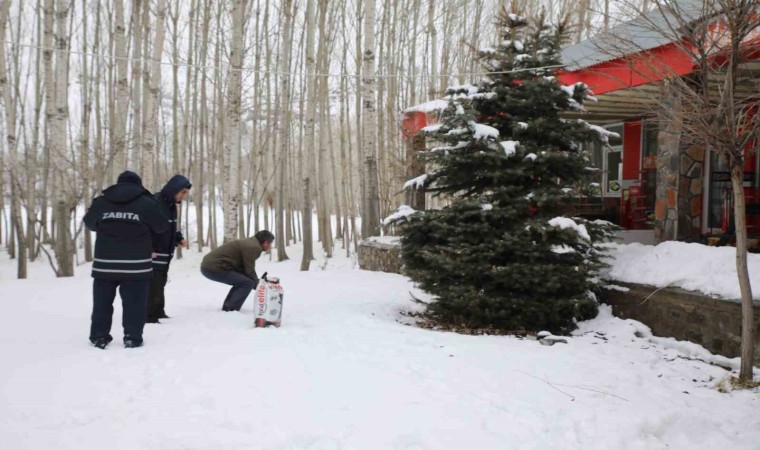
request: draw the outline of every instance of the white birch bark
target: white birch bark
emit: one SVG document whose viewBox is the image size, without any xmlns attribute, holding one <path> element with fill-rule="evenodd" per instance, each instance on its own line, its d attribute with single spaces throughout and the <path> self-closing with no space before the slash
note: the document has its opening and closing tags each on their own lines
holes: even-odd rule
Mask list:
<svg viewBox="0 0 760 450">
<path fill-rule="evenodd" d="M 150 71 L 147 82 L 149 90 L 145 104 L 146 119 L 142 145 L 143 171 L 142 177 L 143 181 L 143 186 L 152 191 L 159 189 L 156 180 L 156 169 L 157 165 L 156 150 L 156 132 L 158 121 L 158 113 L 161 103 L 160 95 L 161 79 L 161 58 L 163 53 L 165 32 L 166 0 L 159 0 L 156 14 L 155 39 L 153 45 L 153 51 L 150 63 Z"/>
<path fill-rule="evenodd" d="M 8 78 L 6 55 L 6 29 L 9 16 L 10 0 L 4 0 L 0 6 L 0 91 L 2 91 L 6 133 L 6 141 L 9 158 L 8 165 L 11 187 L 11 222 L 8 232 L 15 232 L 18 245 L 16 254 L 17 264 L 17 278 L 22 279 L 27 278 L 27 242 L 24 236 L 20 203 L 21 193 L 19 189 L 20 185 L 16 129 L 17 131 L 17 122 L 16 103 L 12 96 Z"/>
<path fill-rule="evenodd" d="M 316 13 L 315 0 L 307 0 L 306 13 L 306 45 L 305 49 L 306 83 L 306 114 L 304 136 L 304 164 L 302 181 L 303 185 L 303 255 L 300 270 L 305 271 L 309 270 L 310 263 L 313 258 L 313 240 L 312 217 L 313 206 L 312 201 L 312 178 L 314 171 L 315 134 L 316 96 L 316 62 L 314 52 L 315 28 L 315 19 Z"/>
<path fill-rule="evenodd" d="M 364 171 L 366 190 L 364 200 L 364 214 L 362 218 L 362 235 L 366 237 L 376 235 L 380 232 L 378 175 L 377 162 L 377 112 L 375 98 L 375 26 L 376 0 L 364 0 L 364 43 L 362 55 L 363 68 L 362 73 L 362 112 L 363 118 L 362 123 Z"/>
<path fill-rule="evenodd" d="M 285 222 L 284 217 L 286 204 L 285 199 L 285 172 L 288 161 L 287 155 L 289 150 L 289 137 L 291 118 L 291 98 L 290 77 L 289 73 L 292 42 L 288 37 L 293 23 L 293 0 L 284 0 L 281 8 L 282 12 L 280 34 L 281 45 L 280 60 L 280 85 L 277 93 L 279 100 L 279 117 L 277 123 L 278 130 L 279 150 L 278 160 L 275 166 L 276 174 L 276 228 L 275 232 L 278 262 L 288 259 L 285 249 L 286 238 Z"/>
<path fill-rule="evenodd" d="M 68 184 L 70 180 L 66 155 L 68 142 L 67 127 L 69 111 L 68 106 L 69 47 L 68 20 L 70 4 L 69 0 L 58 0 L 56 8 L 51 0 L 47 0 L 45 12 L 46 16 L 46 29 L 52 33 L 52 14 L 56 16 L 55 50 L 55 69 L 53 73 L 52 64 L 48 64 L 49 73 L 46 90 L 50 90 L 45 99 L 51 103 L 48 107 L 48 142 L 53 163 L 54 188 L 53 192 L 54 202 L 53 207 L 56 224 L 55 246 L 54 247 L 57 265 L 57 276 L 62 277 L 73 276 L 73 260 L 74 248 L 71 235 Z M 49 57 L 52 63 L 52 48 Z"/>
<path fill-rule="evenodd" d="M 127 165 L 127 123 L 129 100 L 128 67 L 126 44 L 126 29 L 124 23 L 124 11 L 123 0 L 113 0 L 115 25 L 113 34 L 115 63 L 116 67 L 116 114 L 111 117 L 111 144 L 112 150 L 110 158 L 111 162 L 110 166 L 114 168 L 113 172 L 118 173 L 126 169 Z"/>
<path fill-rule="evenodd" d="M 243 31 L 245 15 L 245 0 L 231 0 L 231 9 L 230 13 L 232 25 L 231 36 L 230 63 L 228 74 L 227 91 L 227 109 L 224 146 L 223 180 L 225 186 L 223 211 L 224 217 L 224 242 L 236 239 L 238 235 L 239 196 L 238 189 L 238 161 L 240 133 L 241 81 L 241 73 L 243 57 Z"/>
</svg>

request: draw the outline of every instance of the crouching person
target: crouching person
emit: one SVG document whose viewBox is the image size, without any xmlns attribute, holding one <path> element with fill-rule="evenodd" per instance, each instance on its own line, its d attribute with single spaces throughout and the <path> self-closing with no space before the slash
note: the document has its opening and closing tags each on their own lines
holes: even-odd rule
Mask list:
<svg viewBox="0 0 760 450">
<path fill-rule="evenodd" d="M 255 270 L 255 261 L 264 251 L 268 251 L 274 239 L 274 235 L 266 230 L 261 230 L 252 237 L 231 241 L 226 243 L 212 251 L 203 258 L 201 266 L 201 273 L 210 280 L 230 285 L 232 286 L 222 305 L 222 311 L 240 311 L 249 293 L 256 288 L 259 280 Z"/>
<path fill-rule="evenodd" d="M 93 283 L 93 309 L 91 319 L 90 342 L 103 350 L 112 340 L 110 333 L 115 295 L 118 287 L 122 302 L 123 312 L 124 344 L 126 348 L 139 347 L 143 344 L 143 330 L 145 323 L 149 284 L 152 277 L 152 256 L 153 250 L 152 233 L 163 233 L 168 227 L 168 220 L 160 211 L 158 203 L 142 185 L 142 181 L 138 175 L 127 170 L 119 176 L 116 184 L 104 190 L 102 195 L 94 199 L 84 218 L 84 222 L 88 229 L 97 233 L 92 271 Z"/>
</svg>

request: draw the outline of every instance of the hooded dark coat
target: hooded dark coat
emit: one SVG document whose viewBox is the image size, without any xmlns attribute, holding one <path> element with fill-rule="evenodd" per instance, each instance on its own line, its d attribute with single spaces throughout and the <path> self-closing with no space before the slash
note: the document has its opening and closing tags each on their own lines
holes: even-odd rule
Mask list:
<svg viewBox="0 0 760 450">
<path fill-rule="evenodd" d="M 166 184 L 161 191 L 154 196 L 160 207 L 163 214 L 168 220 L 169 227 L 162 233 L 158 233 L 153 236 L 154 248 L 156 255 L 153 261 L 153 270 L 159 272 L 168 272 L 169 265 L 173 257 L 175 248 L 184 238 L 179 228 L 177 220 L 177 203 L 175 199 L 175 195 L 185 188 L 190 189 L 192 186 L 189 180 L 185 176 L 179 175 L 174 175 Z"/>
<path fill-rule="evenodd" d="M 94 199 L 83 220 L 87 228 L 97 233 L 92 274 L 93 278 L 116 280 L 149 280 L 152 276 L 151 254 L 153 250 L 152 234 L 163 233 L 168 227 L 167 219 L 163 216 L 156 201 L 149 192 L 140 185 L 133 182 L 120 182 L 102 191 L 104 194 Z"/>
</svg>

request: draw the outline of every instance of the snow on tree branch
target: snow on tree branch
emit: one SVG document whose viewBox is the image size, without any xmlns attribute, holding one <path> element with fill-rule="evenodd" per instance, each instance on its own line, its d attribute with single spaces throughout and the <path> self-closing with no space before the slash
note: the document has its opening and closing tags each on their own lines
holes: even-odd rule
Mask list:
<svg viewBox="0 0 760 450">
<path fill-rule="evenodd" d="M 407 181 L 403 187 L 404 190 L 411 189 L 418 189 L 424 187 L 425 182 L 429 174 L 424 174 L 422 175 Z"/>
<path fill-rule="evenodd" d="M 393 222 L 398 221 L 405 219 L 414 214 L 419 212 L 407 205 L 400 205 L 396 211 L 381 221 L 383 225 L 387 225 Z"/>
<path fill-rule="evenodd" d="M 500 142 L 500 144 L 504 150 L 506 157 L 510 157 L 517 153 L 516 152 L 516 146 L 519 145 L 519 141 L 507 140 L 509 141 L 504 141 Z"/>
<path fill-rule="evenodd" d="M 571 219 L 566 217 L 556 217 L 548 221 L 549 226 L 557 227 L 561 229 L 571 229 L 575 230 L 578 236 L 588 241 L 591 241 L 591 238 L 585 226 L 586 225 L 580 225 Z"/>
</svg>

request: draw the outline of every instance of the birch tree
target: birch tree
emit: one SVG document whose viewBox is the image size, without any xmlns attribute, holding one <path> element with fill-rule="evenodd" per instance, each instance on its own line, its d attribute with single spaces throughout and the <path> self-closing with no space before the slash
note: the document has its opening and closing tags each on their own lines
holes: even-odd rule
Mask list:
<svg viewBox="0 0 760 450">
<path fill-rule="evenodd" d="M 55 51 L 51 45 L 45 45 L 44 53 L 46 61 L 46 102 L 48 129 L 46 144 L 49 148 L 51 157 L 54 163 L 53 203 L 54 217 L 56 222 L 55 251 L 57 266 L 57 276 L 73 276 L 73 257 L 74 251 L 70 226 L 71 212 L 68 189 L 69 173 L 66 169 L 69 164 L 66 157 L 68 138 L 67 126 L 68 122 L 69 35 L 68 27 L 70 0 L 57 0 L 57 8 L 52 0 L 45 0 L 45 34 L 48 44 L 52 43 L 55 37 Z M 55 70 L 53 66 L 53 53 L 55 53 Z"/>
<path fill-rule="evenodd" d="M 307 0 L 306 9 L 306 32 L 305 63 L 307 80 L 306 97 L 306 114 L 304 136 L 304 152 L 303 187 L 303 215 L 302 219 L 303 233 L 303 255 L 300 270 L 309 271 L 310 262 L 314 259 L 313 252 L 313 241 L 312 218 L 313 209 L 312 198 L 312 176 L 314 172 L 313 156 L 315 149 L 316 81 L 316 62 L 314 52 L 315 24 L 315 0 Z"/>
<path fill-rule="evenodd" d="M 230 13 L 232 24 L 230 59 L 227 88 L 227 109 L 224 148 L 223 178 L 225 187 L 224 200 L 224 242 L 236 239 L 238 234 L 238 222 L 239 202 L 238 183 L 239 169 L 238 160 L 240 133 L 241 79 L 241 75 L 243 56 L 243 34 L 246 6 L 246 0 L 231 0 L 231 9 Z"/>
<path fill-rule="evenodd" d="M 129 101 L 128 69 L 124 17 L 124 11 L 123 0 L 114 0 L 114 19 L 115 25 L 113 35 L 115 63 L 116 67 L 116 112 L 111 118 L 111 145 L 112 149 L 111 156 L 113 172 L 119 172 L 127 168 L 127 118 Z"/>
<path fill-rule="evenodd" d="M 8 81 L 6 50 L 6 29 L 9 17 L 10 0 L 4 0 L 0 6 L 0 91 L 2 91 L 5 120 L 6 140 L 9 158 L 8 164 L 9 172 L 9 180 L 11 184 L 11 228 L 8 232 L 15 232 L 18 245 L 16 254 L 17 264 L 17 279 L 27 278 L 27 245 L 23 228 L 20 204 L 20 181 L 18 176 L 17 123 L 16 103 L 13 98 Z M 1 178 L 4 172 L 0 172 Z"/>
<path fill-rule="evenodd" d="M 146 83 L 150 87 L 144 107 L 147 115 L 145 123 L 142 146 L 142 154 L 144 170 L 142 176 L 144 186 L 150 190 L 159 188 L 156 184 L 156 170 L 157 166 L 155 142 L 156 138 L 156 130 L 158 123 L 158 114 L 161 104 L 160 92 L 161 84 L 161 60 L 163 52 L 165 31 L 166 0 L 159 0 L 157 8 L 155 34 L 150 72 L 145 74 L 147 78 Z"/>
<path fill-rule="evenodd" d="M 292 110 L 291 101 L 290 74 L 289 76 L 292 42 L 289 38 L 293 21 L 293 0 L 284 0 L 281 9 L 280 46 L 280 83 L 277 93 L 279 101 L 277 126 L 278 130 L 279 152 L 274 168 L 276 172 L 276 187 L 278 191 L 276 195 L 276 241 L 278 262 L 288 259 L 285 248 L 286 242 L 284 216 L 286 204 L 285 197 L 285 174 L 287 163 L 287 156 L 289 149 L 289 136 Z"/>
<path fill-rule="evenodd" d="M 364 46 L 362 54 L 362 131 L 363 141 L 362 145 L 364 165 L 365 190 L 363 194 L 362 236 L 366 237 L 379 234 L 380 222 L 377 153 L 377 112 L 375 100 L 375 39 L 374 41 L 376 4 L 376 0 L 364 0 Z"/>
</svg>

